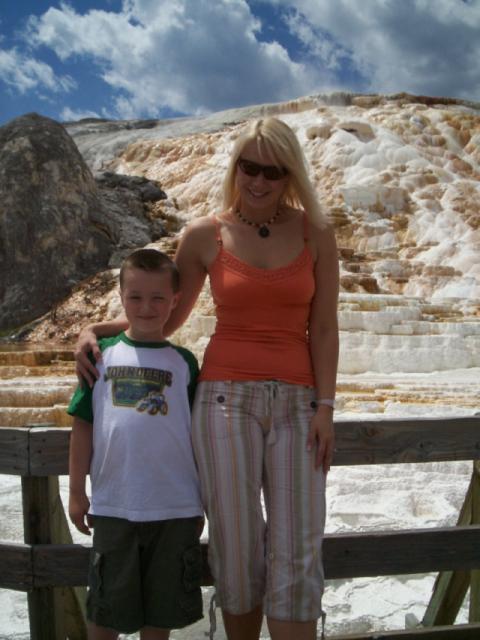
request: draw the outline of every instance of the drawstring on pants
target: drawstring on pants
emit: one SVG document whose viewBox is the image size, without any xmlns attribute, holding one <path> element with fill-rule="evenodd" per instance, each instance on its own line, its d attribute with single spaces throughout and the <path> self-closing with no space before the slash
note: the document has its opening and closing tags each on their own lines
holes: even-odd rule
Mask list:
<svg viewBox="0 0 480 640">
<path fill-rule="evenodd" d="M 269 445 L 275 444 L 276 440 L 276 433 L 273 419 L 274 409 L 274 402 L 278 394 L 279 390 L 279 385 L 277 381 L 273 380 L 264 383 L 265 394 L 266 402 L 266 415 L 268 419 L 269 430 L 266 442 Z"/>
<path fill-rule="evenodd" d="M 325 640 L 326 636 L 325 635 L 325 629 L 326 615 L 326 611 L 325 613 L 322 609 L 321 616 L 321 625 L 322 629 L 321 634 L 321 640 Z"/>
</svg>

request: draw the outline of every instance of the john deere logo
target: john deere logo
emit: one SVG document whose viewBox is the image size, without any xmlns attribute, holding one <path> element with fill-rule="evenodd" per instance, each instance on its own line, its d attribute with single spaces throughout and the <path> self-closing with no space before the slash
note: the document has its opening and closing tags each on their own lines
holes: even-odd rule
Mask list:
<svg viewBox="0 0 480 640">
<path fill-rule="evenodd" d="M 103 379 L 112 381 L 112 401 L 115 406 L 134 408 L 138 411 L 153 415 L 157 414 L 166 415 L 168 411 L 168 404 L 163 393 L 166 386 L 172 386 L 172 373 L 168 371 L 149 368 L 123 366 L 121 367 L 108 367 Z"/>
</svg>

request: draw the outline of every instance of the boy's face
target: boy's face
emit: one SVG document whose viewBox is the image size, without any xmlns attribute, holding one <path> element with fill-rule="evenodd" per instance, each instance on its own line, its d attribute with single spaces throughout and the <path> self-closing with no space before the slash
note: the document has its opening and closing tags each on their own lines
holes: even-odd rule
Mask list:
<svg viewBox="0 0 480 640">
<path fill-rule="evenodd" d="M 170 272 L 149 272 L 134 268 L 128 268 L 123 275 L 123 286 L 121 290 L 121 300 L 130 326 L 126 333 L 131 339 L 145 342 L 152 341 L 160 341 L 164 339 L 163 328 L 178 300 L 179 294 L 173 292 Z"/>
</svg>

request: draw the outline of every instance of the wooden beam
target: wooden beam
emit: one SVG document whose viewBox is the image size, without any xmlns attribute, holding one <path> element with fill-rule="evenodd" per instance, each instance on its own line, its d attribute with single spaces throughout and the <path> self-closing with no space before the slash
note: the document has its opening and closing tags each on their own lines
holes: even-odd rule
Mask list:
<svg viewBox="0 0 480 640">
<path fill-rule="evenodd" d="M 454 624 L 460 609 L 465 599 L 470 583 L 470 571 L 443 571 L 437 577 L 434 586 L 431 599 L 428 605 L 423 618 L 422 623 L 425 627 L 443 625 Z"/>
<path fill-rule="evenodd" d="M 480 622 L 480 572 L 479 567 L 471 571 L 470 584 L 469 622 Z M 473 466 L 472 481 L 472 524 L 480 524 L 480 461 L 475 461 Z"/>
<path fill-rule="evenodd" d="M 50 545 L 36 545 L 33 549 L 33 564 L 35 579 L 35 585 L 38 587 L 45 587 L 54 585 L 59 586 L 65 586 L 86 585 L 88 581 L 88 566 L 90 551 L 91 547 L 78 544 L 52 544 Z"/>
<path fill-rule="evenodd" d="M 30 475 L 38 477 L 68 475 L 68 465 L 69 447 L 71 428 L 34 427 L 30 431 Z"/>
<path fill-rule="evenodd" d="M 420 573 L 426 573 L 440 570 L 467 569 L 480 566 L 480 526 L 457 527 L 364 533 L 328 535 L 324 539 L 323 550 L 325 573 L 326 578 L 341 578 Z"/>
<path fill-rule="evenodd" d="M 84 612 L 84 595 L 77 590 L 61 588 L 54 582 L 48 585 L 39 585 L 35 573 L 35 551 L 38 545 L 47 545 L 72 542 L 59 492 L 58 477 L 22 477 L 22 488 L 25 542 L 32 546 L 33 589 L 28 592 L 28 602 L 31 640 L 63 640 L 68 637 L 73 640 L 86 638 L 86 624 Z"/>
<path fill-rule="evenodd" d="M 336 451 L 332 465 L 355 465 L 423 462 L 480 459 L 480 415 L 475 417 L 388 420 L 352 421 L 339 421 L 335 422 L 336 434 Z M 19 457 L 21 450 L 19 443 L 10 446 L 0 458 L 0 472 L 7 473 L 6 469 L 17 469 L 16 474 L 43 476 L 68 474 L 68 455 L 70 428 L 42 426 L 31 427 L 29 437 L 30 465 L 21 464 Z"/>
<path fill-rule="evenodd" d="M 333 461 L 334 465 L 383 464 L 460 460 L 480 459 L 480 416 L 473 417 L 412 419 L 335 422 L 336 450 Z"/>
<path fill-rule="evenodd" d="M 22 477 L 22 490 L 24 525 L 24 538 L 26 543 L 31 545 L 40 544 L 50 544 L 52 541 L 51 510 L 50 506 L 52 494 L 58 493 L 58 478 L 48 478 Z M 28 604 L 30 628 L 30 635 L 32 640 L 60 640 L 63 636 L 63 618 L 57 591 L 52 586 L 39 589 L 35 588 L 28 592 Z"/>
<path fill-rule="evenodd" d="M 5 543 L 0 545 L 0 562 L 2 569 L 0 576 L 0 588 L 28 591 L 32 589 L 34 585 L 38 588 L 54 586 L 62 587 L 67 586 L 86 585 L 88 581 L 88 564 L 91 547 L 78 544 L 34 545 Z M 213 586 L 213 580 L 208 563 L 208 544 L 202 544 L 203 568 L 202 586 Z"/>
<path fill-rule="evenodd" d="M 33 589 L 32 560 L 32 550 L 30 546 L 24 544 L 2 543 L 0 546 L 0 564 L 1 568 L 0 575 L 0 588 L 22 591 L 27 591 Z"/>
<path fill-rule="evenodd" d="M 426 627 L 431 626 L 453 624 L 463 603 L 470 584 L 470 572 L 465 571 L 446 571 L 440 572 L 435 581 L 429 603 L 427 607 L 421 624 Z M 472 522 L 472 504 L 473 482 L 473 473 L 457 521 L 457 526 L 469 526 Z"/>
<path fill-rule="evenodd" d="M 365 634 L 337 635 L 328 636 L 330 640 L 479 640 L 480 636 L 480 624 L 446 626 L 424 629 L 419 629 L 400 631 L 386 631 L 372 632 Z"/>
<path fill-rule="evenodd" d="M 326 579 L 331 579 L 403 574 L 425 573 L 446 569 L 480 567 L 480 526 L 435 529 L 329 535 L 325 539 L 323 549 Z M 89 547 L 75 544 L 47 544 L 33 546 L 33 565 L 35 573 L 35 585 L 39 587 L 58 585 L 69 586 L 86 584 Z M 203 544 L 204 567 L 203 586 L 212 584 L 212 578 L 208 567 L 207 556 L 208 545 Z"/>
<path fill-rule="evenodd" d="M 28 442 L 29 432 L 28 428 L 14 428 L 0 427 L 0 473 L 11 475 L 27 475 L 29 471 L 29 449 Z"/>
</svg>

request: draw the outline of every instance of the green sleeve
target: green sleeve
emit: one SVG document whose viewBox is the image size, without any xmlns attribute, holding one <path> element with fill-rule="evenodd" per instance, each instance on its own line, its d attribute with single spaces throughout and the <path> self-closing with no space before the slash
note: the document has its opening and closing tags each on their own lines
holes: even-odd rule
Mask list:
<svg viewBox="0 0 480 640">
<path fill-rule="evenodd" d="M 67 412 L 69 415 L 76 416 L 88 422 L 93 424 L 92 392 L 92 388 L 86 385 L 82 387 L 78 385 L 67 408 Z"/>
<path fill-rule="evenodd" d="M 93 417 L 92 394 L 93 388 L 90 388 L 85 381 L 84 383 L 84 387 L 78 386 L 75 391 L 66 412 L 73 416 L 77 416 L 88 422 L 93 424 Z M 108 338 L 103 338 L 98 341 L 99 348 L 103 352 L 105 348 L 114 344 L 119 340 L 122 334 L 115 336 Z M 92 353 L 90 352 L 88 356 L 92 364 L 96 365 L 96 363 Z"/>
<path fill-rule="evenodd" d="M 174 345 L 172 345 L 180 354 L 184 359 L 189 367 L 190 379 L 187 389 L 189 399 L 190 407 L 192 407 L 199 373 L 199 367 L 198 362 L 196 358 L 192 352 L 185 348 Z"/>
</svg>

